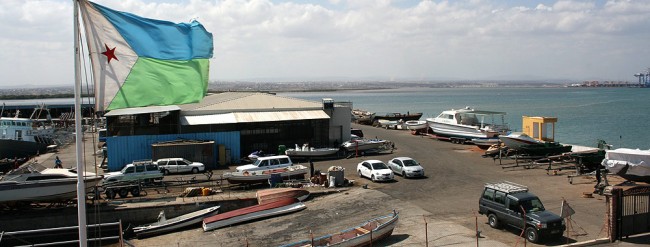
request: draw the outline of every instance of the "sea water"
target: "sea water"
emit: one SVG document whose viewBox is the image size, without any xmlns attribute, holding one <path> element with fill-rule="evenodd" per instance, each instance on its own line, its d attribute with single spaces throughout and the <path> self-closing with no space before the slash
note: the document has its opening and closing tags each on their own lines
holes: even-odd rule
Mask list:
<svg viewBox="0 0 650 247">
<path fill-rule="evenodd" d="M 331 98 L 335 101 L 351 101 L 354 109 L 362 109 L 380 114 L 391 113 L 423 112 L 422 120 L 437 116 L 441 111 L 468 107 L 479 110 L 507 112 L 505 120 L 513 131 L 522 131 L 522 116 L 558 117 L 558 121 L 555 125 L 555 140 L 563 143 L 595 147 L 600 139 L 617 148 L 629 148 L 650 149 L 650 88 L 558 88 L 414 88 L 313 92 L 278 93 L 278 95 L 316 101 L 320 101 L 324 98 Z"/>
</svg>

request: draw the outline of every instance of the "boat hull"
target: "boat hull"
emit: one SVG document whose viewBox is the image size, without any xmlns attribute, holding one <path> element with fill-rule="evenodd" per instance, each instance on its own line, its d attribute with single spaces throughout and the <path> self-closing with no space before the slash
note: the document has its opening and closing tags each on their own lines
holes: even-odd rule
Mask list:
<svg viewBox="0 0 650 247">
<path fill-rule="evenodd" d="M 148 225 L 135 227 L 134 232 L 138 238 L 144 238 L 170 232 L 190 226 L 195 225 L 201 223 L 204 218 L 211 216 L 218 213 L 219 206 L 215 206 L 208 208 L 204 209 L 183 215 L 174 218 Z"/>
<path fill-rule="evenodd" d="M 334 148 L 325 148 L 323 149 L 308 150 L 306 151 L 292 149 L 286 150 L 285 154 L 292 157 L 319 157 L 328 156 L 336 154 L 339 150 L 340 149 Z"/>
<path fill-rule="evenodd" d="M 308 173 L 308 168 L 304 166 L 300 165 L 295 165 L 284 169 L 260 170 L 256 171 L 244 172 L 236 172 L 228 173 L 224 174 L 224 178 L 231 184 L 244 184 L 267 183 L 271 178 L 272 174 L 279 174 L 284 179 L 304 179 L 304 175 Z"/>
<path fill-rule="evenodd" d="M 310 194 L 310 192 L 304 189 L 292 188 L 275 188 L 271 189 L 260 190 L 256 193 L 257 201 L 258 199 L 258 204 L 262 204 L 274 202 L 289 198 L 294 198 L 300 201 L 304 201 Z"/>
<path fill-rule="evenodd" d="M 46 181 L 21 182 L 9 181 L 0 182 L 0 203 L 15 202 L 37 202 L 60 201 L 76 198 L 77 194 L 77 178 L 66 178 L 64 179 L 54 179 Z M 85 187 L 87 192 L 101 181 L 102 177 L 100 175 L 95 177 L 85 179 Z"/>
<path fill-rule="evenodd" d="M 259 219 L 295 212 L 306 208 L 305 204 L 293 198 L 291 199 L 286 199 L 261 205 L 257 205 L 236 210 L 231 211 L 203 219 L 203 227 L 204 231 L 208 231 L 232 225 Z"/>
<path fill-rule="evenodd" d="M 395 211 L 395 213 L 370 220 L 354 228 L 351 228 L 335 234 L 328 235 L 313 239 L 305 240 L 281 246 L 282 247 L 322 246 L 353 247 L 367 246 L 390 236 L 398 222 L 399 216 Z"/>
<path fill-rule="evenodd" d="M 542 143 L 533 139 L 524 139 L 515 137 L 507 136 L 499 136 L 499 138 L 504 144 L 506 146 L 510 148 L 516 149 L 522 146 L 527 145 L 532 145 Z"/>
<path fill-rule="evenodd" d="M 379 148 L 387 142 L 383 141 L 361 141 L 357 142 L 351 141 L 353 142 L 347 142 L 342 146 L 348 151 L 357 151 L 355 150 L 362 151 L 374 149 L 378 149 Z"/>
<path fill-rule="evenodd" d="M 419 120 L 423 114 L 423 113 L 403 114 L 395 113 L 397 114 L 381 115 L 376 115 L 376 114 L 371 118 L 373 123 L 374 122 L 380 120 L 398 121 L 400 120 L 404 121 Z"/>
<path fill-rule="evenodd" d="M 447 137 L 464 138 L 469 140 L 477 138 L 490 138 L 494 137 L 499 133 L 491 132 L 484 132 L 473 126 L 454 125 L 450 124 L 441 123 L 433 122 L 429 122 L 429 125 L 434 134 L 440 136 Z"/>
<path fill-rule="evenodd" d="M 410 130 L 417 130 L 426 129 L 428 126 L 427 122 L 423 120 L 411 120 L 405 122 L 406 127 Z"/>
<path fill-rule="evenodd" d="M 43 143 L 28 141 L 23 141 L 7 139 L 0 139 L 0 159 L 6 159 L 4 158 L 12 159 L 18 157 L 18 158 L 29 157 L 39 154 L 44 154 L 47 150 L 47 144 Z"/>
</svg>

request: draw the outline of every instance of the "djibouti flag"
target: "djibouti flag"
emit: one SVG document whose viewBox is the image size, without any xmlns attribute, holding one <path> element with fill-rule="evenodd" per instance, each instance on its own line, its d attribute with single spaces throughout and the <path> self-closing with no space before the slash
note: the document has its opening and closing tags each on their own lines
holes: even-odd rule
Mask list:
<svg viewBox="0 0 650 247">
<path fill-rule="evenodd" d="M 101 111 L 125 108 L 158 105 L 173 105 L 199 102 L 206 95 L 208 82 L 209 60 L 213 54 L 213 43 L 212 34 L 206 31 L 204 27 L 196 21 L 189 23 L 177 23 L 140 17 L 129 13 L 117 11 L 85 0 L 79 0 L 81 13 L 92 66 L 92 74 L 94 78 L 96 110 Z"/>
</svg>

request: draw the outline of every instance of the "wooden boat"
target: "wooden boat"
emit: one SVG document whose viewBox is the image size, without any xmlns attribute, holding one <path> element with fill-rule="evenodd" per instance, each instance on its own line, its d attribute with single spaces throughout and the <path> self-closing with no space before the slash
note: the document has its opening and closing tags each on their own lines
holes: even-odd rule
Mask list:
<svg viewBox="0 0 650 247">
<path fill-rule="evenodd" d="M 391 214 L 372 219 L 356 227 L 347 229 L 338 233 L 301 241 L 281 246 L 282 247 L 301 247 L 324 246 L 350 247 L 355 246 L 366 246 L 388 237 L 391 235 L 398 221 L 399 215 L 395 210 Z"/>
<path fill-rule="evenodd" d="M 310 194 L 310 192 L 304 189 L 294 188 L 275 188 L 269 189 L 259 190 L 256 194 L 257 199 L 259 204 L 263 204 L 277 201 L 288 198 L 295 198 L 300 201 L 304 201 Z"/>
<path fill-rule="evenodd" d="M 165 219 L 164 211 L 162 211 L 157 222 L 148 225 L 144 225 L 140 226 L 134 228 L 134 234 L 136 234 L 137 238 L 142 238 L 156 235 L 169 232 L 175 231 L 182 228 L 200 223 L 205 217 L 211 216 L 218 213 L 219 206 L 214 206 L 197 211 L 186 214 L 170 219 Z"/>
<path fill-rule="evenodd" d="M 287 198 L 277 201 L 243 208 L 215 215 L 204 219 L 203 222 L 203 227 L 204 231 L 208 231 L 236 224 L 269 217 L 295 212 L 306 208 L 306 205 L 294 198 Z"/>
<path fill-rule="evenodd" d="M 304 179 L 304 175 L 309 172 L 309 168 L 305 166 L 301 165 L 294 165 L 283 168 L 251 171 L 235 172 L 224 173 L 223 177 L 231 184 L 245 184 L 266 183 L 270 179 L 272 174 L 279 174 L 284 179 Z"/>
</svg>

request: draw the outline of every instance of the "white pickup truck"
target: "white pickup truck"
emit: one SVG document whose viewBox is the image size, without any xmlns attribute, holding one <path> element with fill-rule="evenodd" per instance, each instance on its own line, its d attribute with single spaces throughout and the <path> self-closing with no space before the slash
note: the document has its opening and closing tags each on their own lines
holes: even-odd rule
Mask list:
<svg viewBox="0 0 650 247">
<path fill-rule="evenodd" d="M 164 174 L 159 170 L 158 165 L 151 160 L 138 160 L 140 161 L 135 161 L 131 164 L 127 164 L 121 171 L 116 172 L 112 172 L 105 174 L 103 182 L 104 184 L 108 183 L 121 182 L 138 181 L 151 182 L 154 180 L 159 180 L 163 178 Z"/>
</svg>

